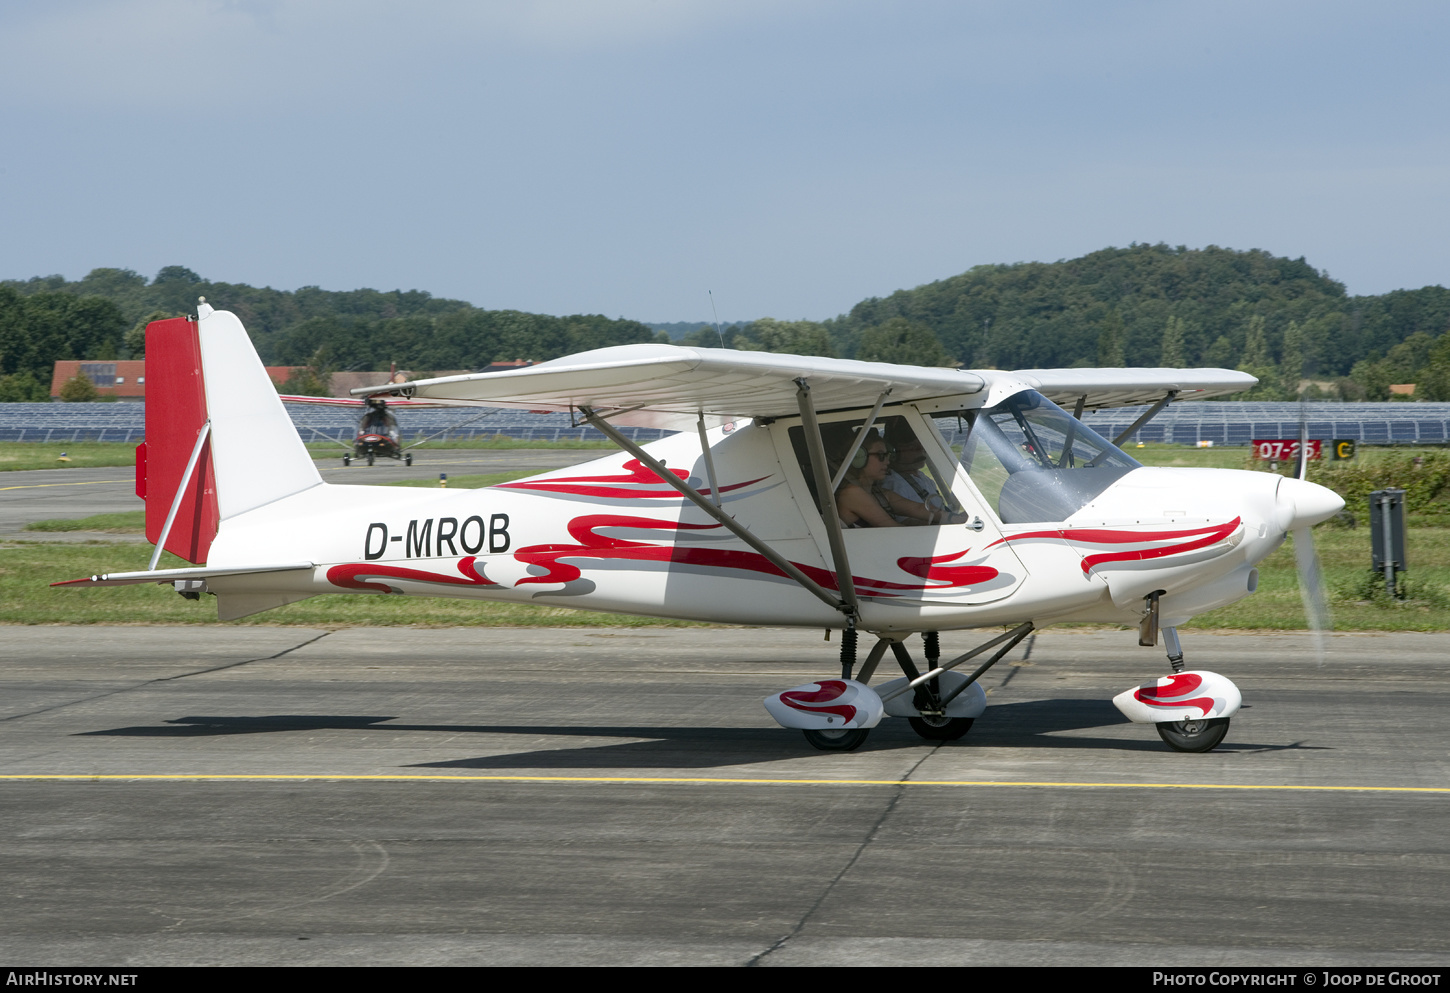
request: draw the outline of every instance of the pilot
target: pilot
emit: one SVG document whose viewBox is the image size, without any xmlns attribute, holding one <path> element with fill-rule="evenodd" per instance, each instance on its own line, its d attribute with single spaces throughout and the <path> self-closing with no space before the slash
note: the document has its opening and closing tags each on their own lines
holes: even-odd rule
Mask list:
<svg viewBox="0 0 1450 993">
<path fill-rule="evenodd" d="M 893 418 L 887 425 L 886 436 L 891 454 L 890 470 L 881 485 L 893 501 L 893 516 L 902 524 L 928 524 L 966 523 L 966 516 L 949 511 L 935 481 L 923 471 L 927 462 L 926 450 L 908 423 L 902 418 Z"/>
<path fill-rule="evenodd" d="M 873 427 L 856 452 L 835 494 L 837 512 L 844 528 L 885 527 L 902 526 L 894 517 L 892 502 L 880 485 L 889 472 L 888 451 L 885 441 Z M 850 442 L 841 446 L 833 463 L 838 466 Z"/>
<path fill-rule="evenodd" d="M 889 472 L 889 451 L 885 441 L 873 427 L 857 451 L 836 493 L 837 512 L 844 528 L 891 527 L 946 522 L 943 513 L 931 510 L 921 503 L 886 489 L 882 485 Z M 833 465 L 838 465 L 850 443 L 839 446 L 839 455 Z"/>
</svg>

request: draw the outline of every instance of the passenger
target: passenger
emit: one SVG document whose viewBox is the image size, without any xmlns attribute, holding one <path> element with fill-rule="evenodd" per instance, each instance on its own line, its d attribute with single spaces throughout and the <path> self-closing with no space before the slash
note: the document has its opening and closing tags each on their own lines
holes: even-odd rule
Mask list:
<svg viewBox="0 0 1450 993">
<path fill-rule="evenodd" d="M 868 433 L 853 458 L 835 495 L 836 506 L 843 528 L 892 527 L 902 526 L 893 516 L 893 506 L 888 495 L 880 486 L 889 471 L 887 444 L 873 427 Z M 845 453 L 842 449 L 835 461 L 838 466 Z"/>
<path fill-rule="evenodd" d="M 893 503 L 893 515 L 900 523 L 925 525 L 965 523 L 967 516 L 950 512 L 935 481 L 923 471 L 927 462 L 926 449 L 904 418 L 895 418 L 887 425 L 887 438 L 892 455 L 889 472 L 881 485 Z"/>
</svg>

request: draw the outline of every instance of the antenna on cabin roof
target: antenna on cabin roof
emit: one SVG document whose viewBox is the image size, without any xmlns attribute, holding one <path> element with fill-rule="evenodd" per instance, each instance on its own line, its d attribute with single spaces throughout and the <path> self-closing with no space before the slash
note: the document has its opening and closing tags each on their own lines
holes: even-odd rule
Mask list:
<svg viewBox="0 0 1450 993">
<path fill-rule="evenodd" d="M 721 348 L 725 348 L 725 343 L 718 319 L 718 313 L 713 298 L 713 291 L 707 290 L 712 307 L 712 313 L 714 316 L 714 321 L 721 344 Z"/>
</svg>

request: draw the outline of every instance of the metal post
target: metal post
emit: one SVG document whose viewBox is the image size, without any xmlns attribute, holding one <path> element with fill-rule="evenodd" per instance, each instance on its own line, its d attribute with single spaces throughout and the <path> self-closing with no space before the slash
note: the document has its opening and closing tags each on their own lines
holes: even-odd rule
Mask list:
<svg viewBox="0 0 1450 993">
<path fill-rule="evenodd" d="M 1381 524 L 1383 535 L 1382 541 L 1385 551 L 1383 559 L 1383 568 L 1387 593 L 1393 598 L 1396 594 L 1395 564 L 1393 555 L 1394 541 L 1394 530 L 1391 511 L 1392 503 L 1388 495 L 1382 492 L 1380 496 L 1381 510 Z"/>
<path fill-rule="evenodd" d="M 1383 573 L 1386 589 L 1391 597 L 1398 596 L 1396 574 L 1407 569 L 1404 526 L 1404 490 L 1389 488 L 1372 492 L 1370 496 L 1372 533 L 1372 569 Z"/>
</svg>

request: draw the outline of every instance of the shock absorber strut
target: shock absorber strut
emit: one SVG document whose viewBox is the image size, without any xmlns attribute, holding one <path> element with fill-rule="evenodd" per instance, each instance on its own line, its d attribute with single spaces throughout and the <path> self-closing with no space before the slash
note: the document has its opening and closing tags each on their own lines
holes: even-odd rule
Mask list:
<svg viewBox="0 0 1450 993">
<path fill-rule="evenodd" d="M 854 614 L 848 614 L 846 627 L 842 634 L 840 653 L 841 673 L 841 679 L 852 679 L 856 659 L 857 645 L 857 637 L 856 620 Z"/>
</svg>

